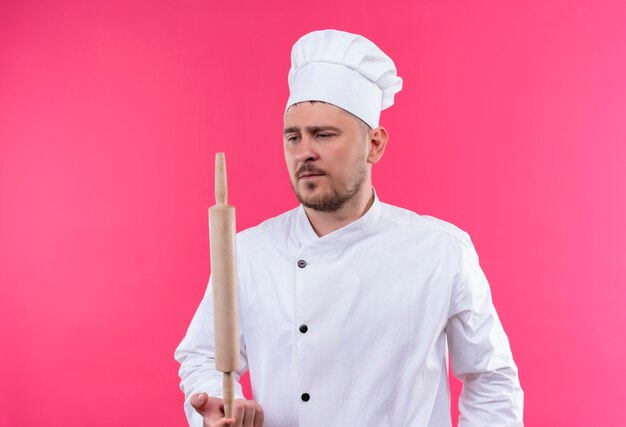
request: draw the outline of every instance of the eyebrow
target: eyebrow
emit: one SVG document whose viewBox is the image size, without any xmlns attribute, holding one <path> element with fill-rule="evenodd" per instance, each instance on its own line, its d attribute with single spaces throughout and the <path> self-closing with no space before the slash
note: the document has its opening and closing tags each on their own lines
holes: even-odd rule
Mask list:
<svg viewBox="0 0 626 427">
<path fill-rule="evenodd" d="M 328 131 L 332 131 L 340 134 L 343 131 L 339 128 L 334 126 L 308 126 L 304 128 L 307 133 L 314 134 L 318 132 Z M 297 133 L 301 132 L 301 128 L 297 127 L 289 127 L 284 129 L 284 135 L 291 133 Z"/>
</svg>

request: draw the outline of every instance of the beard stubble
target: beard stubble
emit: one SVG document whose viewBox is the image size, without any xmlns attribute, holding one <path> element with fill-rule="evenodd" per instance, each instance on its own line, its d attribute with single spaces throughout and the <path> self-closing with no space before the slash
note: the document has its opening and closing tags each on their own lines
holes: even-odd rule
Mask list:
<svg viewBox="0 0 626 427">
<path fill-rule="evenodd" d="M 298 201 L 305 207 L 321 212 L 335 212 L 342 208 L 346 203 L 353 199 L 360 190 L 367 175 L 367 167 L 365 161 L 361 161 L 350 183 L 341 189 L 336 189 L 331 186 L 329 192 L 315 197 L 305 198 L 297 188 L 297 182 L 292 185 Z M 298 177 L 302 171 L 316 172 L 322 172 L 313 166 L 305 164 L 298 170 Z M 315 190 L 318 184 L 314 182 L 310 182 L 305 184 L 309 191 Z"/>
</svg>

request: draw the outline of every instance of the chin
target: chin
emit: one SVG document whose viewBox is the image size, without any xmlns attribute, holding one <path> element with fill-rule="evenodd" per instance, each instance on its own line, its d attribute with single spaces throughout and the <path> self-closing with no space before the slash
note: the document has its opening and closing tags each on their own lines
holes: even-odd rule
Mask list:
<svg viewBox="0 0 626 427">
<path fill-rule="evenodd" d="M 318 189 L 310 190 L 305 188 L 297 192 L 297 197 L 300 202 L 304 204 L 311 203 L 317 203 L 322 200 L 327 196 Z"/>
</svg>

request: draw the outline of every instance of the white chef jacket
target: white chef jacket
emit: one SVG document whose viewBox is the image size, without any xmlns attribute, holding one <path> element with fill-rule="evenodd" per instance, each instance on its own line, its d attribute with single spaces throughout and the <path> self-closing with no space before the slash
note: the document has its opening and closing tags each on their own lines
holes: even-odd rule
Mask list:
<svg viewBox="0 0 626 427">
<path fill-rule="evenodd" d="M 465 383 L 459 401 L 461 426 L 522 426 L 523 396 L 508 341 L 492 303 L 489 287 L 468 234 L 448 223 L 380 202 L 377 197 L 369 210 L 358 220 L 321 238 L 316 235 L 302 206 L 237 234 L 238 288 L 242 366 L 239 373 L 250 371 L 253 398 L 263 407 L 267 427 L 374 426 L 451 426 L 447 363 L 448 345 L 454 374 Z M 214 370 L 212 299 L 210 285 L 174 357 L 182 364 L 179 371 L 189 425 L 202 427 L 202 420 L 189 404 L 191 394 L 202 392 L 221 397 L 222 373 Z M 237 382 L 237 397 L 244 397 Z"/>
</svg>

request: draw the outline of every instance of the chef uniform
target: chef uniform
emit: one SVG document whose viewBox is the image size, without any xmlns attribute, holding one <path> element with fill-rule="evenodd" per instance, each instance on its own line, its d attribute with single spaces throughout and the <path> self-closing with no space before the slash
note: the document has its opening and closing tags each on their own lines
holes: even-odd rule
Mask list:
<svg viewBox="0 0 626 427">
<path fill-rule="evenodd" d="M 249 369 L 254 399 L 263 407 L 267 427 L 372 426 L 451 426 L 447 355 L 449 350 L 453 372 L 465 383 L 459 401 L 461 426 L 522 426 L 523 396 L 507 338 L 493 306 L 489 288 L 468 234 L 446 222 L 383 203 L 375 193 L 372 206 L 360 219 L 320 238 L 315 232 L 302 205 L 237 235 L 238 287 L 242 368 L 236 377 Z M 332 30 L 309 33 L 294 45 L 289 79 L 291 94 L 287 107 L 305 100 L 319 100 L 342 107 L 375 128 L 381 109 L 393 103 L 393 96 L 402 86 L 392 61 L 374 44 L 361 36 Z M 215 371 L 211 280 L 208 289 L 175 356 L 180 363 L 181 387 L 186 396 L 185 406 L 190 426 L 202 426 L 202 420 L 188 402 L 192 394 L 202 392 L 221 398 L 222 372 Z M 237 382 L 236 397 L 244 397 Z"/>
</svg>

